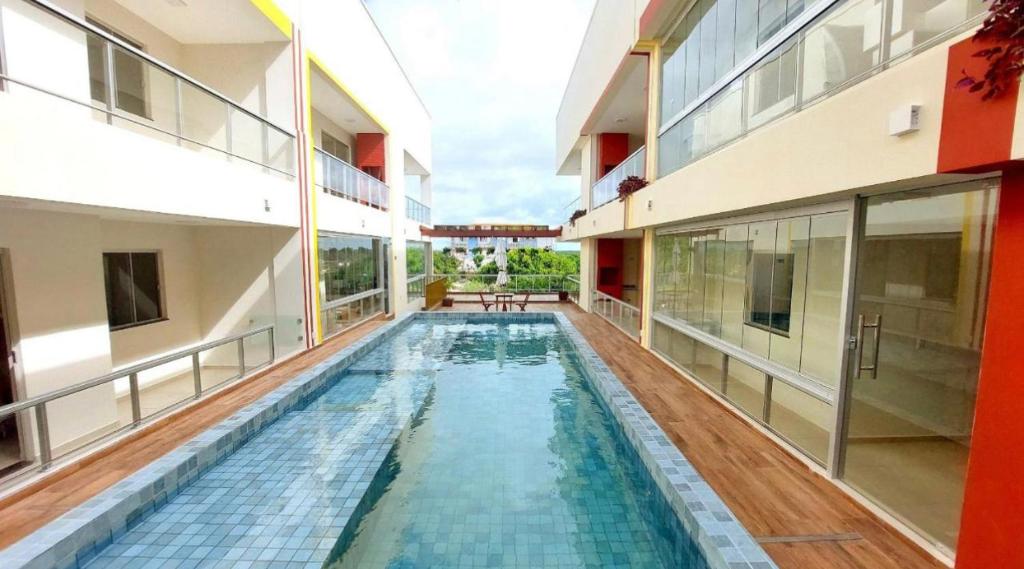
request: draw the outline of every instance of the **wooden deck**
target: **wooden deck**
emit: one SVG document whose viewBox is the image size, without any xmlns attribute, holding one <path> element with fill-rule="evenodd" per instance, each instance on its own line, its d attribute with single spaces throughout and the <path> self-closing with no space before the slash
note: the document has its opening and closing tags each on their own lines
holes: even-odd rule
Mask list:
<svg viewBox="0 0 1024 569">
<path fill-rule="evenodd" d="M 561 310 L 566 314 L 755 537 L 765 541 L 764 547 L 782 569 L 938 569 L 944 567 L 755 429 L 599 317 L 581 311 L 571 304 L 538 304 L 529 306 L 529 311 Z M 261 375 L 142 431 L 133 438 L 60 474 L 0 502 L 0 548 L 9 545 L 285 382 L 302 369 L 321 360 L 382 324 L 375 320 Z M 450 310 L 481 311 L 480 305 L 458 304 Z"/>
</svg>

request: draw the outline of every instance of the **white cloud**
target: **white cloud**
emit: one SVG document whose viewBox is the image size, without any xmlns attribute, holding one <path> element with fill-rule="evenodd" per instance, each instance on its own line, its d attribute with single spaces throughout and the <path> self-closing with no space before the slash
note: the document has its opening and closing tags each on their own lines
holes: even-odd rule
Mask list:
<svg viewBox="0 0 1024 569">
<path fill-rule="evenodd" d="M 579 178 L 554 176 L 554 122 L 557 109 L 595 0 L 367 0 L 371 11 L 433 117 L 433 216 L 435 223 L 466 223 L 480 220 L 556 224 L 564 222 L 563 207 L 579 195 Z"/>
</svg>

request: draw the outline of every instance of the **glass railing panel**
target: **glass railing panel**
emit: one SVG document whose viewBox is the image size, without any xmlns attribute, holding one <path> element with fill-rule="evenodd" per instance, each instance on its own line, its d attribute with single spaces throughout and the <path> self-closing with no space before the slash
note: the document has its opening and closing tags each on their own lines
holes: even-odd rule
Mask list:
<svg viewBox="0 0 1024 569">
<path fill-rule="evenodd" d="M 646 169 L 646 149 L 642 146 L 615 168 L 595 183 L 592 187 L 591 200 L 592 210 L 618 197 L 618 187 L 623 180 L 630 176 L 645 177 Z"/>
<path fill-rule="evenodd" d="M 881 61 L 882 19 L 878 16 L 883 8 L 880 0 L 856 0 L 841 4 L 811 25 L 804 34 L 801 63 L 802 81 L 802 97 L 806 100 L 812 100 L 875 68 Z"/>
<path fill-rule="evenodd" d="M 294 137 L 265 119 L 253 114 L 162 62 L 107 34 L 92 24 L 64 13 L 36 6 L 33 14 L 48 31 L 39 38 L 59 36 L 82 43 L 83 55 L 81 72 L 88 76 L 88 84 L 72 80 L 80 71 L 68 71 L 66 58 L 48 55 L 52 50 L 40 44 L 32 65 L 18 67 L 15 75 L 7 75 L 5 83 L 18 86 L 12 92 L 27 93 L 85 107 L 96 120 L 193 150 L 224 156 L 233 155 L 290 176 L 294 168 Z"/>
<path fill-rule="evenodd" d="M 358 170 L 354 167 L 316 148 L 314 155 L 314 169 L 315 183 L 326 190 L 329 194 L 378 209 L 388 210 L 389 191 L 386 184 Z"/>
<path fill-rule="evenodd" d="M 901 58 L 944 39 L 977 22 L 985 10 L 981 0 L 948 0 L 910 5 L 898 0 L 851 0 L 846 2 L 837 2 L 724 87 L 695 99 L 707 101 L 662 130 L 659 136 L 659 177 L 673 172 L 732 140 L 885 68 Z M 608 196 L 611 189 L 595 184 L 593 197 Z M 883 28 L 883 13 L 892 15 L 888 30 Z M 808 8 L 800 3 L 801 12 Z"/>
<path fill-rule="evenodd" d="M 204 91 L 188 83 L 181 82 L 182 136 L 188 141 L 187 146 L 202 152 L 227 152 L 227 121 L 228 105 L 219 99 L 213 97 Z"/>
<path fill-rule="evenodd" d="M 247 113 L 234 109 L 230 109 L 230 122 L 231 154 L 261 165 L 264 161 L 263 150 L 263 132 L 264 126 L 262 122 Z"/>
</svg>

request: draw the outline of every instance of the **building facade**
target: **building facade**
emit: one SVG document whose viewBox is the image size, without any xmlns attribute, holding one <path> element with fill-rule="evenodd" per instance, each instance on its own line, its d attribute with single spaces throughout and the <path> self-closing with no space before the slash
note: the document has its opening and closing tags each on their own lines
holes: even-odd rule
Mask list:
<svg viewBox="0 0 1024 569">
<path fill-rule="evenodd" d="M 361 1 L 226 0 L 215 2 L 151 2 L 147 0 L 0 0 L 0 281 L 0 345 L 5 355 L 0 384 L 0 407 L 211 342 L 272 326 L 272 332 L 166 363 L 133 376 L 141 402 L 129 401 L 129 379 L 88 389 L 47 405 L 49 450 L 54 459 L 132 423 L 136 406 L 146 416 L 247 372 L 256 362 L 295 355 L 376 314 L 419 309 L 430 247 L 419 228 L 430 224 L 431 118 Z M 0 472 L 38 459 L 40 438 L 30 415 L 0 421 Z"/>
<path fill-rule="evenodd" d="M 937 558 L 963 568 L 1024 566 L 1019 530 L 1024 504 L 1010 482 L 1024 472 L 1019 450 L 1024 437 L 1016 360 L 1008 347 L 1019 334 L 1020 270 L 1010 257 L 1022 247 L 1018 160 L 1022 154 L 1017 89 L 991 102 L 955 86 L 965 73 L 984 73 L 970 38 L 986 12 L 982 2 L 950 0 L 909 4 L 895 0 L 723 0 L 618 2 L 598 0 L 556 119 L 558 174 L 580 176 L 583 217 L 565 225 L 562 239 L 581 243 L 581 304 L 614 324 Z M 633 175 L 649 183 L 622 201 L 617 199 L 620 182 Z"/>
</svg>

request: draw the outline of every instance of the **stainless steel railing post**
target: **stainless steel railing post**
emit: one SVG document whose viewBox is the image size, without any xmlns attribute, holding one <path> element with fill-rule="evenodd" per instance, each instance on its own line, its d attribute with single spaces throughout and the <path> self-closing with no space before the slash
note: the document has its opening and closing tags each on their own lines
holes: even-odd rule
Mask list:
<svg viewBox="0 0 1024 569">
<path fill-rule="evenodd" d="M 237 341 L 238 364 L 239 368 L 239 377 L 243 377 L 246 373 L 245 356 L 244 341 L 244 337 L 240 337 Z"/>
<path fill-rule="evenodd" d="M 192 366 L 194 390 L 194 396 L 197 400 L 201 397 L 202 391 L 201 370 L 199 357 L 199 353 L 197 352 L 192 354 L 191 361 L 192 359 Z"/>
<path fill-rule="evenodd" d="M 49 433 L 46 406 L 46 402 L 42 402 L 35 406 L 35 413 L 37 433 L 39 444 L 39 454 L 42 471 L 46 469 L 52 460 L 52 452 Z"/>
<path fill-rule="evenodd" d="M 273 363 L 276 359 L 276 352 L 275 339 L 274 328 L 270 328 L 268 331 L 269 351 L 270 358 L 269 363 Z"/>
<path fill-rule="evenodd" d="M 130 398 L 132 410 L 133 427 L 141 424 L 141 405 L 138 378 L 138 373 L 131 373 L 129 377 Z"/>
</svg>

